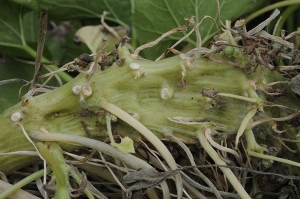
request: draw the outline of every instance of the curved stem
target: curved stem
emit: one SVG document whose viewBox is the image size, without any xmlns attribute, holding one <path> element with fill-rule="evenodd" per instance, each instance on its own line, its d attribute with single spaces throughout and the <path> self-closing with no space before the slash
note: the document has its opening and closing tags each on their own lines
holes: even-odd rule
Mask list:
<svg viewBox="0 0 300 199">
<path fill-rule="evenodd" d="M 57 187 L 56 191 L 55 192 L 55 198 L 59 199 L 60 198 L 66 198 L 64 199 L 70 198 L 69 192 L 71 189 L 71 187 L 69 183 L 68 172 L 64 172 L 63 166 L 61 162 L 60 157 L 55 156 L 53 156 L 58 154 L 55 151 L 57 147 L 53 146 L 55 147 L 51 154 L 50 150 L 45 146 L 45 144 L 41 142 L 37 142 L 36 145 L 40 153 L 46 161 L 50 166 L 56 179 Z M 49 146 L 53 148 L 51 145 Z"/>
<path fill-rule="evenodd" d="M 300 4 L 300 1 L 298 0 L 289 0 L 287 1 L 282 1 L 271 5 L 259 10 L 248 17 L 247 16 L 246 21 L 247 23 L 251 21 L 251 20 L 264 13 L 275 9 L 278 8 L 285 6 L 293 5 L 296 4 Z"/>
<path fill-rule="evenodd" d="M 249 126 L 249 122 L 253 122 L 252 121 L 253 116 L 256 114 L 257 109 L 253 109 L 251 110 L 250 110 L 243 120 L 237 133 L 235 141 L 235 146 L 237 149 L 238 145 L 239 139 L 247 128 L 248 126 L 248 128 L 252 128 L 253 127 Z"/>
<path fill-rule="evenodd" d="M 31 135 L 34 139 L 44 141 L 56 141 L 66 143 L 79 145 L 84 146 L 95 149 L 95 150 L 100 151 L 117 159 L 118 159 L 123 162 L 130 167 L 136 169 L 146 169 L 153 168 L 147 162 L 140 159 L 135 156 L 128 154 L 123 153 L 117 149 L 103 142 L 75 135 L 64 134 L 56 133 L 49 133 L 33 132 Z M 161 184 L 162 187 L 165 187 L 165 191 L 167 186 L 165 181 L 164 180 Z M 167 197 L 163 196 L 165 197 L 163 198 L 169 198 Z"/>
<path fill-rule="evenodd" d="M 298 162 L 293 161 L 282 158 L 277 157 L 273 156 L 267 155 L 260 153 L 249 150 L 247 150 L 247 153 L 251 156 L 260 158 L 265 159 L 271 160 L 284 163 L 287 164 L 295 166 L 300 167 L 300 163 Z"/>
<path fill-rule="evenodd" d="M 245 190 L 239 181 L 234 174 L 229 168 L 221 167 L 220 168 L 226 177 L 232 185 L 242 199 L 251 199 L 251 198 Z M 205 137 L 204 133 L 205 132 L 200 130 L 198 131 L 197 132 L 197 137 L 201 144 L 204 149 L 214 161 L 217 165 L 226 165 L 226 163 L 220 158 L 218 154 L 211 146 Z"/>
<path fill-rule="evenodd" d="M 285 9 L 281 16 L 282 16 L 282 17 L 277 27 L 275 34 L 276 36 L 280 36 L 280 31 L 282 30 L 283 26 L 289 17 L 293 17 L 292 15 L 296 10 L 300 8 L 300 5 L 295 5 L 297 6 L 291 6 Z M 293 28 L 292 30 L 294 30 Z M 288 31 L 289 33 L 289 30 Z"/>
<path fill-rule="evenodd" d="M 223 93 L 217 93 L 218 96 L 221 96 L 233 98 L 242 100 L 254 103 L 258 103 L 260 102 L 256 99 L 242 96 L 233 94 Z"/>
<path fill-rule="evenodd" d="M 8 188 L 0 194 L 0 199 L 3 199 L 9 196 L 20 189 L 24 186 L 33 181 L 37 179 L 38 178 L 42 177 L 44 173 L 44 170 L 40 170 L 30 175 L 13 185 L 9 188 Z"/>
<path fill-rule="evenodd" d="M 79 186 L 82 182 L 81 176 L 78 175 L 76 171 L 76 170 L 71 168 L 70 170 L 70 174 L 72 177 L 72 179 L 73 177 Z M 95 199 L 95 198 L 92 193 L 88 188 L 84 188 L 84 192 L 86 195 L 88 199 Z"/>
<path fill-rule="evenodd" d="M 166 137 L 171 139 L 171 141 L 175 142 L 184 150 L 187 155 L 188 159 L 189 159 L 192 166 L 196 166 L 193 169 L 196 174 L 211 188 L 217 199 L 221 199 L 222 198 L 220 194 L 214 184 L 196 167 L 197 166 L 195 162 L 192 154 L 188 147 L 179 139 L 176 137 L 171 133 L 166 132 L 164 135 Z"/>
<path fill-rule="evenodd" d="M 141 123 L 130 115 L 120 108 L 110 103 L 103 99 L 99 101 L 99 106 L 103 108 L 116 116 L 131 126 L 138 131 L 152 143 L 160 153 L 162 156 L 166 161 L 171 169 L 175 170 L 177 167 L 176 163 L 173 157 L 169 151 L 166 147 L 161 141 L 160 139 Z M 178 198 L 181 198 L 182 194 L 182 184 L 180 174 L 176 174 L 175 177 L 176 185 L 178 193 Z"/>
<path fill-rule="evenodd" d="M 129 154 L 125 154 L 120 151 L 112 146 L 103 142 L 80 136 L 74 135 L 55 133 L 49 133 L 33 132 L 31 136 L 35 139 L 42 141 L 56 141 L 61 142 L 78 145 L 89 147 L 118 159 L 123 162 L 127 164 L 129 167 L 137 169 L 144 168 L 152 168 L 148 163 L 134 156 Z"/>
</svg>

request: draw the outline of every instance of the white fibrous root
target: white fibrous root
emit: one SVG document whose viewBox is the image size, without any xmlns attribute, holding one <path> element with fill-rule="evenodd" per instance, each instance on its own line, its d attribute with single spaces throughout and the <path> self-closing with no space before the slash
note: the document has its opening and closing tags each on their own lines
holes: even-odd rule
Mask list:
<svg viewBox="0 0 300 199">
<path fill-rule="evenodd" d="M 189 69 L 193 69 L 194 67 L 194 58 L 190 57 L 189 56 L 186 60 L 185 64 Z"/>
<path fill-rule="evenodd" d="M 76 95 L 78 95 L 81 91 L 81 86 L 79 85 L 75 85 L 74 87 L 73 85 L 72 92 Z"/>
<path fill-rule="evenodd" d="M 14 122 L 18 122 L 22 121 L 23 118 L 21 113 L 19 112 L 15 112 L 13 114 L 12 112 L 10 119 L 12 119 L 10 120 Z"/>
<path fill-rule="evenodd" d="M 129 66 L 131 70 L 133 70 L 135 74 L 135 79 L 136 79 L 142 76 L 142 68 L 140 64 L 136 63 L 131 63 Z"/>
</svg>

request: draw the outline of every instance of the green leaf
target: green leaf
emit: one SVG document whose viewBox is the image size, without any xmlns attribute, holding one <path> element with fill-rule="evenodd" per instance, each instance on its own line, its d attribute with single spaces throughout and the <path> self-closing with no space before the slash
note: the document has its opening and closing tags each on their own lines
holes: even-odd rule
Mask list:
<svg viewBox="0 0 300 199">
<path fill-rule="evenodd" d="M 22 48 L 22 46 L 26 44 L 25 43 L 23 34 L 20 22 L 22 17 L 22 13 L 23 11 L 22 7 L 15 4 L 11 2 L 7 2 L 2 0 L 0 3 L 1 3 L 0 10 L 1 15 L 0 16 L 0 45 L 2 46 L 15 47 Z"/>
<path fill-rule="evenodd" d="M 17 3 L 21 5 L 25 5 L 24 6 L 34 10 L 38 10 L 38 1 L 36 0 L 10 0 Z"/>
<path fill-rule="evenodd" d="M 33 10 L 31 11 L 13 2 L 8 2 L 1 0 L 0 1 L 0 51 L 8 55 L 26 58 L 33 57 L 24 51 L 28 43 L 34 43 L 34 46 L 36 46 L 39 20 L 39 16 L 38 12 Z"/>
<path fill-rule="evenodd" d="M 19 78 L 27 80 L 31 80 L 34 72 L 34 67 L 31 65 L 26 64 L 18 62 L 14 60 L 5 58 L 7 59 L 6 60 L 0 62 L 0 71 L 1 69 L 0 77 L 0 81 L 3 80 L 11 79 L 15 78 Z M 0 114 L 6 109 L 11 106 L 19 102 L 18 95 L 20 87 L 23 85 L 21 82 L 17 82 L 19 83 L 14 83 L 2 85 L 0 87 Z M 24 88 L 22 93 L 24 94 L 28 89 Z"/>
<path fill-rule="evenodd" d="M 67 20 L 71 19 L 92 18 L 100 18 L 103 12 L 103 11 L 107 11 L 111 14 L 104 18 L 106 19 L 119 24 L 123 26 L 130 26 L 131 22 L 130 18 L 131 14 L 131 5 L 129 0 L 92 0 L 87 2 L 86 0 L 76 0 L 78 1 L 70 0 L 39 0 L 39 8 L 42 9 L 47 10 L 49 17 L 54 20 Z"/>
<path fill-rule="evenodd" d="M 127 136 L 123 137 L 125 138 L 121 138 L 121 143 L 111 143 L 111 145 L 117 148 L 123 152 L 124 153 L 135 153 L 134 145 L 133 144 L 133 140 Z"/>
<path fill-rule="evenodd" d="M 197 23 L 206 15 L 213 17 L 217 22 L 217 4 L 215 0 L 192 0 L 188 1 L 176 0 L 171 1 L 165 0 L 154 0 L 150 1 L 146 0 L 135 1 L 134 12 L 132 17 L 134 29 L 136 30 L 138 42 L 142 44 L 152 41 L 159 37 L 166 32 L 179 26 L 186 25 L 184 18 L 189 18 L 194 15 Z M 265 1 L 242 0 L 238 1 L 230 0 L 220 0 L 221 14 L 221 19 L 223 23 L 227 20 L 234 20 L 244 14 L 249 12 L 254 8 L 259 6 Z M 146 49 L 144 54 L 146 54 L 148 59 L 154 59 L 164 52 L 165 49 L 180 39 L 186 34 L 188 33 L 191 28 L 189 28 L 186 32 L 174 34 L 163 40 L 164 42 L 155 46 L 150 49 Z M 199 29 L 202 36 L 202 43 L 206 42 L 216 33 L 216 29 L 210 20 L 206 20 L 201 24 Z M 185 40 L 195 45 L 196 45 L 196 39 L 195 35 Z"/>
<path fill-rule="evenodd" d="M 115 48 L 115 45 L 119 43 L 119 39 L 118 39 L 113 35 L 110 33 L 106 33 L 106 30 L 103 25 L 98 25 L 96 26 L 85 26 L 79 29 L 75 34 L 79 40 L 83 43 L 85 43 L 93 54 L 96 54 L 103 43 L 102 40 L 104 36 L 108 39 L 107 40 L 104 50 L 103 48 L 103 52 L 111 50 Z M 115 29 L 117 28 L 113 29 L 117 32 L 120 37 L 125 36 L 126 34 L 126 30 L 125 28 L 121 28 Z"/>
</svg>

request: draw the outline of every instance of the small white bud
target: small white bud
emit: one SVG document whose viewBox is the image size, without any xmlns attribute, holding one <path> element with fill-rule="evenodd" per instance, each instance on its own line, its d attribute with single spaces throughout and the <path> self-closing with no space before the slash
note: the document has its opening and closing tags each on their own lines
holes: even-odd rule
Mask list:
<svg viewBox="0 0 300 199">
<path fill-rule="evenodd" d="M 23 119 L 21 113 L 20 112 L 16 112 L 11 114 L 11 118 L 10 119 L 14 122 L 18 122 L 22 120 Z"/>
<path fill-rule="evenodd" d="M 75 85 L 74 87 L 73 85 L 72 92 L 77 95 L 79 94 L 81 90 L 81 86 L 77 85 Z"/>
</svg>

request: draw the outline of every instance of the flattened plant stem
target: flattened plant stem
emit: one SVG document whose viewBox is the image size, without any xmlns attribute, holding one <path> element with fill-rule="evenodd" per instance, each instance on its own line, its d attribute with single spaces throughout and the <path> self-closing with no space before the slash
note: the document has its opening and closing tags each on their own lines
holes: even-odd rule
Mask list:
<svg viewBox="0 0 300 199">
<path fill-rule="evenodd" d="M 170 152 L 157 136 L 154 134 L 147 128 L 137 120 L 120 108 L 110 103 L 103 99 L 99 101 L 99 106 L 103 108 L 116 116 L 134 128 L 138 131 L 152 143 L 160 153 L 162 156 L 166 161 L 171 169 L 175 170 L 178 169 L 178 168 L 174 159 Z M 178 192 L 178 198 L 181 198 L 182 194 L 182 184 L 180 174 L 176 174 L 175 177 L 177 190 Z"/>
<path fill-rule="evenodd" d="M 226 177 L 232 185 L 242 199 L 251 199 L 251 198 L 247 192 L 245 190 L 241 184 L 232 171 L 228 168 L 220 167 L 220 168 Z M 218 154 L 211 146 L 205 137 L 203 130 L 199 130 L 198 132 L 197 130 L 197 137 L 201 144 L 204 149 L 214 161 L 217 165 L 226 165 L 226 163 L 220 158 Z"/>
</svg>

